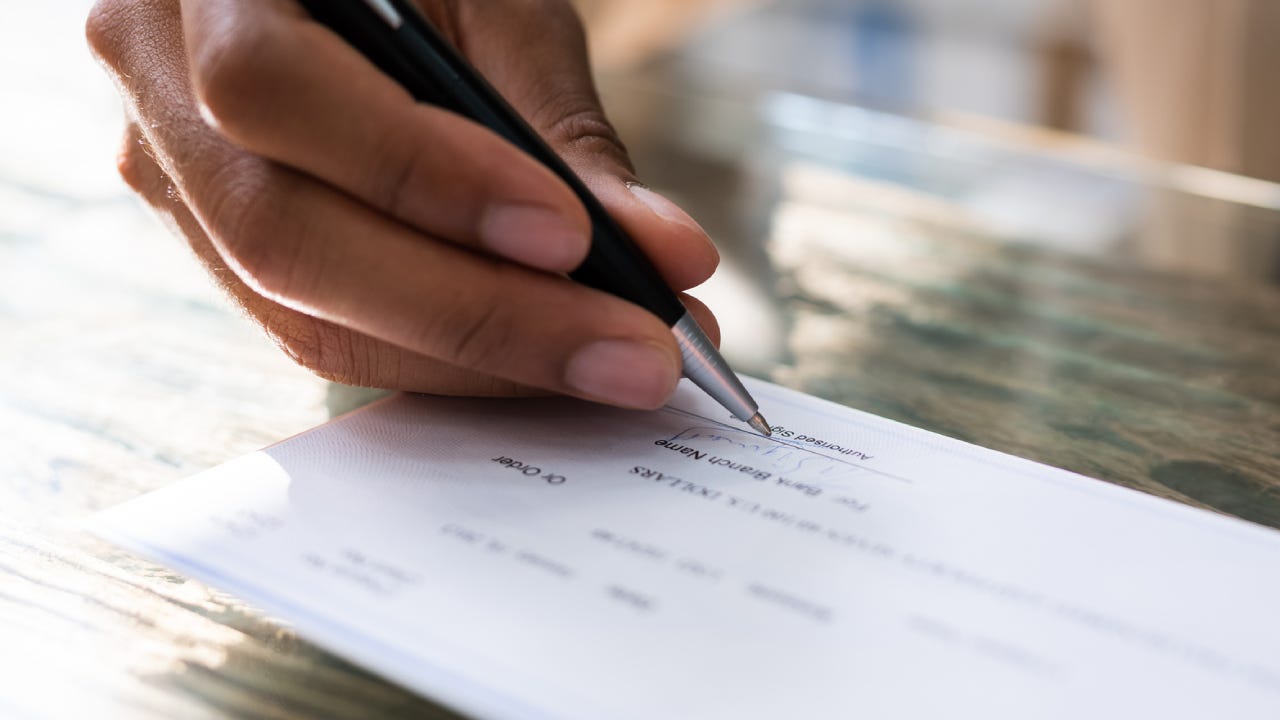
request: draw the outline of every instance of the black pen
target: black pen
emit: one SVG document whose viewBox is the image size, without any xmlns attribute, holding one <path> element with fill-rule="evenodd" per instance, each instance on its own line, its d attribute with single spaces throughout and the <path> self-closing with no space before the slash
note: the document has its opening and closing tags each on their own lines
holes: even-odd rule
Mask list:
<svg viewBox="0 0 1280 720">
<path fill-rule="evenodd" d="M 592 240 L 586 260 L 568 276 L 576 281 L 635 303 L 661 318 L 672 329 L 681 350 L 684 374 L 739 419 L 767 437 L 772 430 L 758 411 L 758 405 L 657 270 L 607 212 L 581 180 L 479 73 L 440 35 L 411 0 L 299 0 L 315 20 L 331 29 L 402 86 L 418 101 L 441 107 L 476 121 L 505 138 L 556 173 L 573 190 L 588 211 L 592 224 Z"/>
</svg>

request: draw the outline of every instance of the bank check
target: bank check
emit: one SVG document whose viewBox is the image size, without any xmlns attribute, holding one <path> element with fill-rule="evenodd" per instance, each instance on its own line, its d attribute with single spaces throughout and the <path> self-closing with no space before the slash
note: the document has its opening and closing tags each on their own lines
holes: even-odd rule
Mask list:
<svg viewBox="0 0 1280 720">
<path fill-rule="evenodd" d="M 1280 718 L 1280 533 L 949 439 L 758 381 L 748 383 L 778 431 L 767 439 L 738 424 L 694 388 L 684 386 L 662 411 L 630 412 L 566 399 L 490 400 L 399 395 L 106 512 L 96 521 L 97 532 L 140 554 L 241 597 L 330 649 L 464 713 L 483 718 L 1268 718 Z"/>
</svg>

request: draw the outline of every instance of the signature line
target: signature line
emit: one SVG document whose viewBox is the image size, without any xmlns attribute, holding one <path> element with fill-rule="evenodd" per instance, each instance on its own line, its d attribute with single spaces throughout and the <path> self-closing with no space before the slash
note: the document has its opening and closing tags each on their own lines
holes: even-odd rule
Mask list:
<svg viewBox="0 0 1280 720">
<path fill-rule="evenodd" d="M 909 478 L 889 473 L 850 461 L 835 457 L 795 444 L 790 443 L 778 438 L 765 437 L 754 432 L 740 429 L 726 423 L 678 408 L 666 405 L 663 410 L 710 423 L 723 430 L 751 436 L 755 441 L 763 440 L 772 442 L 787 448 L 800 451 L 831 461 L 843 464 L 864 471 L 879 475 L 905 483 L 913 484 Z"/>
</svg>

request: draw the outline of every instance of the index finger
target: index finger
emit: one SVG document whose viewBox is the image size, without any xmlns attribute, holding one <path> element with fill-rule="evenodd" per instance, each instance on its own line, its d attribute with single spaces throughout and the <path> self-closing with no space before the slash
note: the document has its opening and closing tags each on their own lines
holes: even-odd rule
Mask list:
<svg viewBox="0 0 1280 720">
<path fill-rule="evenodd" d="M 339 37 L 309 18 L 295 2 L 280 0 L 182 0 L 183 22 L 195 92 L 221 133 L 243 148 L 306 172 L 431 235 L 490 252 L 544 270 L 563 272 L 575 268 L 586 254 L 591 226 L 577 197 L 552 172 L 489 130 L 450 112 L 418 102 Z"/>
</svg>

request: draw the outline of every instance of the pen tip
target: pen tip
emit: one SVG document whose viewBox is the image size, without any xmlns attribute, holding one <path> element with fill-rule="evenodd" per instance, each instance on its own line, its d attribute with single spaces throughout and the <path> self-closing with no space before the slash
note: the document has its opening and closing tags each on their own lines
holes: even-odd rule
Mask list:
<svg viewBox="0 0 1280 720">
<path fill-rule="evenodd" d="M 770 437 L 773 431 L 760 413 L 756 413 L 752 418 L 747 421 L 748 425 L 765 437 Z"/>
</svg>

